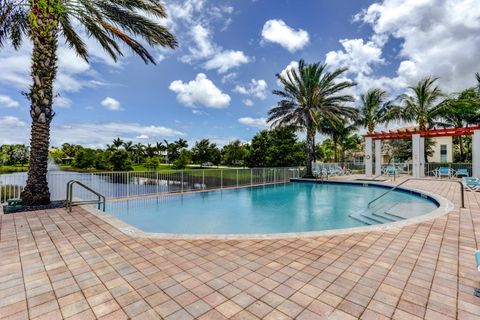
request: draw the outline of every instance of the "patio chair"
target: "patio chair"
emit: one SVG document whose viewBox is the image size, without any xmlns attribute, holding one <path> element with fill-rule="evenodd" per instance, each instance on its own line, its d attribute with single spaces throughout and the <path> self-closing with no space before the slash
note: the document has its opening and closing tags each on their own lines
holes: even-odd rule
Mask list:
<svg viewBox="0 0 480 320">
<path fill-rule="evenodd" d="M 397 175 L 398 173 L 398 171 L 396 167 L 394 166 L 396 165 L 388 165 L 383 171 L 383 173 L 387 176 L 393 175 Z"/>
<path fill-rule="evenodd" d="M 475 192 L 480 190 L 480 179 L 475 177 L 466 177 L 465 179 L 464 177 L 462 182 L 465 188 L 469 191 Z"/>
<path fill-rule="evenodd" d="M 436 169 L 436 177 L 440 178 L 445 177 L 451 178 L 452 176 L 452 170 L 448 167 L 438 167 L 440 168 Z"/>
<path fill-rule="evenodd" d="M 460 168 L 454 171 L 456 172 L 454 173 L 455 177 L 459 178 L 460 177 L 468 177 L 470 176 L 467 168 Z"/>
</svg>

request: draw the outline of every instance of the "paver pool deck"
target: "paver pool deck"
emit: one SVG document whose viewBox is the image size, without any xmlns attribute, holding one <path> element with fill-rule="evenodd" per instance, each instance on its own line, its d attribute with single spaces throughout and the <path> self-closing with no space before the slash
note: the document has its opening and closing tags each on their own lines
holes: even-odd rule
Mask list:
<svg viewBox="0 0 480 320">
<path fill-rule="evenodd" d="M 473 253 L 479 246 L 480 236 L 480 193 L 466 192 L 466 208 L 461 210 L 458 184 L 448 182 L 412 181 L 405 186 L 426 190 L 442 196 L 455 203 L 454 211 L 433 220 L 396 229 L 315 238 L 272 240 L 169 240 L 132 238 L 78 206 L 71 214 L 61 209 L 0 216 L 0 319 L 6 319 L 187 319 L 357 319 L 480 319 L 480 299 L 473 296 L 473 287 L 480 287 L 480 273 L 476 269 Z"/>
</svg>

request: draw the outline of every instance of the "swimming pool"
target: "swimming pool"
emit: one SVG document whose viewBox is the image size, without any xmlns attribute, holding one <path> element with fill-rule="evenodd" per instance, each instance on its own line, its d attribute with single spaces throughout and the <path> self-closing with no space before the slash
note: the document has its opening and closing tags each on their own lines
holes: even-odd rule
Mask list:
<svg viewBox="0 0 480 320">
<path fill-rule="evenodd" d="M 399 190 L 390 193 L 371 208 L 367 208 L 367 202 L 389 190 L 383 187 L 362 184 L 308 183 L 292 183 L 201 192 L 152 198 L 107 203 L 107 211 L 127 223 L 145 232 L 180 234 L 260 234 L 316 231 L 347 228 L 398 221 L 431 212 L 438 207 L 438 203 L 427 197 L 423 197 L 416 193 Z"/>
</svg>

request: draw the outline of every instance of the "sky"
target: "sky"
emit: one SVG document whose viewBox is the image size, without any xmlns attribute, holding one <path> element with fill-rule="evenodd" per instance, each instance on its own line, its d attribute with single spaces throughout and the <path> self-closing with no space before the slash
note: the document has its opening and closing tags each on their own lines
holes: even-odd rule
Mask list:
<svg viewBox="0 0 480 320">
<path fill-rule="evenodd" d="M 51 146 L 59 146 L 65 142 L 94 147 L 103 147 L 117 137 L 146 144 L 166 140 L 186 139 L 192 145 L 197 139 L 208 138 L 221 146 L 235 139 L 249 141 L 258 131 L 267 127 L 266 119 L 268 111 L 278 100 L 271 90 L 280 89 L 275 76 L 296 65 L 299 58 L 309 62 L 325 62 L 331 70 L 340 67 L 350 68 L 345 76 L 358 84 L 350 92 L 357 97 L 371 87 L 380 87 L 389 91 L 392 97 L 403 92 L 404 88 L 429 75 L 439 76 L 442 89 L 452 93 L 475 84 L 474 72 L 480 71 L 480 7 L 477 0 L 335 0 L 165 0 L 165 4 L 169 17 L 160 21 L 176 35 L 180 46 L 176 49 L 149 48 L 158 65 L 146 65 L 127 48 L 118 63 L 113 62 L 94 40 L 86 38 L 90 56 L 90 65 L 83 61 L 60 40 L 58 77 L 55 86 L 54 119 L 52 123 Z M 27 42 L 18 52 L 7 46 L 0 49 L 0 144 L 28 143 L 30 125 L 29 104 L 22 92 L 28 91 L 31 44 Z"/>
</svg>

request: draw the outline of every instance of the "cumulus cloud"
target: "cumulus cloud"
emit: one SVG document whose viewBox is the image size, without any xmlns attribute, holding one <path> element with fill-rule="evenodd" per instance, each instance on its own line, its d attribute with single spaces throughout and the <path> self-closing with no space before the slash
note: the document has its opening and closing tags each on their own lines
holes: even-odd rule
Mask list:
<svg viewBox="0 0 480 320">
<path fill-rule="evenodd" d="M 254 102 L 250 99 L 246 99 L 242 100 L 243 104 L 248 107 L 252 107 L 254 104 Z"/>
<path fill-rule="evenodd" d="M 67 109 L 71 107 L 72 102 L 69 98 L 62 96 L 58 96 L 54 98 L 54 103 L 53 101 L 54 107 L 65 108 Z"/>
<path fill-rule="evenodd" d="M 218 73 L 223 74 L 231 69 L 247 63 L 252 60 L 241 51 L 228 50 L 218 53 L 205 63 L 204 67 L 208 70 L 217 69 Z"/>
<path fill-rule="evenodd" d="M 11 108 L 16 108 L 20 106 L 19 102 L 13 99 L 9 96 L 5 95 L 0 95 L 0 107 Z"/>
<path fill-rule="evenodd" d="M 16 117 L 10 116 L 0 116 L 0 145 L 5 144 L 28 143 L 29 139 L 29 130 L 27 130 L 27 126 L 25 122 Z"/>
<path fill-rule="evenodd" d="M 289 26 L 282 20 L 273 19 L 269 20 L 264 24 L 262 32 L 262 37 L 263 41 L 268 42 L 276 43 L 293 53 L 294 52 L 305 47 L 309 42 L 309 36 L 308 32 L 302 29 L 295 30 Z"/>
<path fill-rule="evenodd" d="M 191 31 L 189 32 L 192 40 L 193 45 L 189 47 L 189 54 L 185 55 L 181 58 L 182 61 L 190 63 L 196 60 L 207 58 L 211 56 L 218 50 L 211 40 L 211 33 L 209 29 L 200 24 L 198 24 L 193 26 Z"/>
<path fill-rule="evenodd" d="M 253 97 L 255 97 L 262 100 L 265 100 L 267 96 L 266 95 L 266 91 L 268 87 L 267 83 L 265 80 L 261 80 L 251 79 L 251 82 L 246 86 L 237 85 L 233 90 L 235 92 L 245 95 L 249 95 Z"/>
<path fill-rule="evenodd" d="M 111 97 L 106 97 L 103 101 L 102 99 L 101 105 L 107 109 L 107 110 L 114 111 L 118 111 L 122 110 L 121 105 L 121 103 L 117 100 Z"/>
<path fill-rule="evenodd" d="M 397 70 L 398 78 L 407 83 L 413 83 L 426 76 L 431 75 L 439 76 L 442 85 L 449 90 L 458 90 L 470 86 L 474 83 L 473 73 L 478 65 L 480 48 L 480 8 L 478 1 L 470 0 L 384 0 L 373 4 L 356 16 L 356 20 L 370 24 L 374 31 L 373 39 L 387 39 L 391 37 L 403 40 L 400 52 L 401 61 Z M 383 41 L 377 41 L 380 45 Z"/>
<path fill-rule="evenodd" d="M 239 118 L 238 121 L 239 123 L 247 126 L 260 129 L 264 129 L 267 127 L 267 123 L 266 118 L 259 118 L 245 117 L 241 117 L 243 118 Z"/>
<path fill-rule="evenodd" d="M 372 65 L 377 64 L 383 64 L 384 60 L 382 57 L 382 49 L 373 42 L 369 41 L 365 43 L 363 39 L 344 39 L 340 40 L 343 50 L 328 52 L 326 56 L 326 62 L 330 67 L 335 68 L 346 66 L 348 66 L 350 72 L 368 74 L 372 73 Z"/>
<path fill-rule="evenodd" d="M 185 82 L 178 80 L 174 81 L 170 84 L 169 89 L 177 94 L 177 101 L 189 107 L 204 106 L 208 108 L 215 108 L 219 109 L 228 107 L 231 99 L 229 95 L 224 93 L 210 80 L 209 80 L 205 74 L 199 73 L 193 81 Z"/>
</svg>

